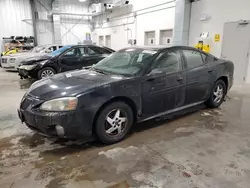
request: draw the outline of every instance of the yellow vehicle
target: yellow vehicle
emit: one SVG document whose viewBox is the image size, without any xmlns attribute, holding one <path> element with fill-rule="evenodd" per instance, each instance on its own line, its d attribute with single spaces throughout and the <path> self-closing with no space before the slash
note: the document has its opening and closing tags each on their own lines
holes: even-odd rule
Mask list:
<svg viewBox="0 0 250 188">
<path fill-rule="evenodd" d="M 10 49 L 5 51 L 1 53 L 1 56 L 13 54 L 18 53 L 18 49 L 16 48 L 10 48 Z"/>
</svg>

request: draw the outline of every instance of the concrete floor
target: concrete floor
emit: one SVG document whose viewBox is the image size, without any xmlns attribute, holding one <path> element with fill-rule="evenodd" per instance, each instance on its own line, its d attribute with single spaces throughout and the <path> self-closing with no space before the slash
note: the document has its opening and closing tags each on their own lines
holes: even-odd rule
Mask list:
<svg viewBox="0 0 250 188">
<path fill-rule="evenodd" d="M 144 188 L 202 188 L 206 187 L 217 188 L 248 188 L 250 184 L 250 90 L 244 87 L 236 87 L 229 95 L 230 99 L 225 102 L 220 109 L 212 110 L 206 109 L 202 106 L 177 115 L 166 120 L 152 121 L 135 126 L 131 134 L 123 142 L 109 146 L 105 146 L 96 141 L 91 143 L 66 142 L 48 139 L 33 133 L 20 123 L 16 112 L 21 98 L 26 89 L 20 89 L 20 84 L 17 73 L 0 71 L 0 146 L 0 188 L 57 188 L 61 187 L 80 188 L 125 188 L 129 187 Z"/>
</svg>

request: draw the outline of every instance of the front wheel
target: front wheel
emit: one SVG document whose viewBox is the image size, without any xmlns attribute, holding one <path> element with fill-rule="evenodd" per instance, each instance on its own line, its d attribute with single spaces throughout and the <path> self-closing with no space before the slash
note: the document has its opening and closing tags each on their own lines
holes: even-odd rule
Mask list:
<svg viewBox="0 0 250 188">
<path fill-rule="evenodd" d="M 38 71 L 38 79 L 41 79 L 53 76 L 55 73 L 56 75 L 56 72 L 53 68 L 49 67 L 46 67 L 42 68 L 42 69 Z"/>
<path fill-rule="evenodd" d="M 216 108 L 220 106 L 224 100 L 224 98 L 226 94 L 226 86 L 224 81 L 222 80 L 217 80 L 215 83 L 209 99 L 206 103 L 207 106 L 211 108 Z"/>
<path fill-rule="evenodd" d="M 122 102 L 114 102 L 104 108 L 100 113 L 96 121 L 95 127 L 95 131 L 100 141 L 106 144 L 112 144 L 120 141 L 123 140 L 129 131 L 133 123 L 134 117 L 133 118 L 133 113 L 131 109 L 126 103 Z"/>
</svg>

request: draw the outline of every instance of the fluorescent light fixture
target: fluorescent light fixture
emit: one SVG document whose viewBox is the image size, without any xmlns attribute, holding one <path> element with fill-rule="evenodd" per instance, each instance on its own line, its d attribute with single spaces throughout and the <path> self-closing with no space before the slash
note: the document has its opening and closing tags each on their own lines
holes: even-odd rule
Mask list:
<svg viewBox="0 0 250 188">
<path fill-rule="evenodd" d="M 87 0 L 79 0 L 79 2 L 85 2 Z"/>
</svg>

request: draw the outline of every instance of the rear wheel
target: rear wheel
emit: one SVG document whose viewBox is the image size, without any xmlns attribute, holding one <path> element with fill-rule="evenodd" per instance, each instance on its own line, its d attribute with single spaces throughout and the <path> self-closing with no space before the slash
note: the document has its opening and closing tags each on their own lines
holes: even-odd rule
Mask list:
<svg viewBox="0 0 250 188">
<path fill-rule="evenodd" d="M 215 83 L 209 99 L 206 103 L 207 106 L 211 108 L 216 108 L 220 106 L 223 101 L 226 94 L 226 86 L 224 81 L 222 80 L 217 80 Z"/>
<path fill-rule="evenodd" d="M 42 68 L 42 69 L 38 71 L 38 79 L 41 79 L 53 76 L 55 73 L 56 75 L 56 72 L 53 68 L 49 67 L 46 67 Z"/>
<path fill-rule="evenodd" d="M 100 141 L 106 144 L 112 144 L 120 141 L 123 140 L 129 131 L 133 123 L 133 113 L 131 109 L 126 103 L 120 102 L 114 102 L 104 108 L 100 113 L 96 121 L 95 128 L 96 133 Z"/>
</svg>

